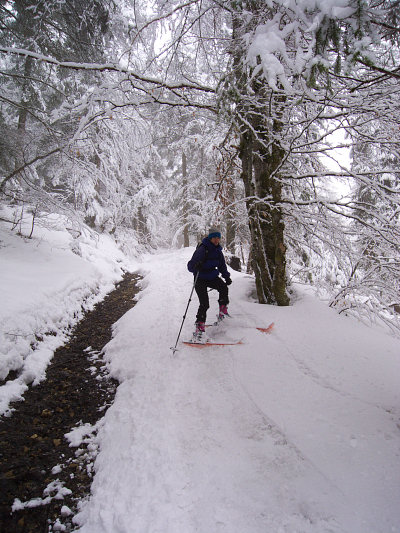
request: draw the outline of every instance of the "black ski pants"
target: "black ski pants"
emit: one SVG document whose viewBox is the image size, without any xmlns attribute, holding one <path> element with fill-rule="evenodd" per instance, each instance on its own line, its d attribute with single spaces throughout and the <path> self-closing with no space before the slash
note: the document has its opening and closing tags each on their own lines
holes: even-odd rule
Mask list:
<svg viewBox="0 0 400 533">
<path fill-rule="evenodd" d="M 228 294 L 228 287 L 224 281 L 219 277 L 212 280 L 206 280 L 198 278 L 195 286 L 195 290 L 198 296 L 199 300 L 199 306 L 196 318 L 197 322 L 206 322 L 206 317 L 207 311 L 209 307 L 209 303 L 208 288 L 216 289 L 218 291 L 219 295 L 218 301 L 220 305 L 228 305 L 229 301 Z"/>
</svg>

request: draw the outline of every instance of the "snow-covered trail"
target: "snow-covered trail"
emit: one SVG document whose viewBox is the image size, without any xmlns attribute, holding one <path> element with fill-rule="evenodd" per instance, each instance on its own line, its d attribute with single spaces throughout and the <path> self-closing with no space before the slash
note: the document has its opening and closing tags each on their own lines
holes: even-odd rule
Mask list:
<svg viewBox="0 0 400 533">
<path fill-rule="evenodd" d="M 143 264 L 144 290 L 137 305 L 116 324 L 114 339 L 107 345 L 106 355 L 113 375 L 121 381 L 114 404 L 107 412 L 98 437 L 101 446 L 90 500 L 84 503 L 76 519 L 82 533 L 301 533 L 341 532 L 354 533 L 400 533 L 400 386 L 399 341 L 340 316 L 307 294 L 289 308 L 256 305 L 248 295 L 252 288 L 252 278 L 233 272 L 230 309 L 233 316 L 224 338 L 243 338 L 243 346 L 198 348 L 183 347 L 174 357 L 169 348 L 174 344 L 193 281 L 185 267 L 193 249 L 149 255 Z M 195 295 L 181 336 L 188 337 L 193 327 L 197 299 Z M 273 320 L 276 326 L 271 336 L 260 333 L 253 326 L 266 326 Z M 210 321 L 217 311 L 216 294 L 211 293 Z"/>
</svg>

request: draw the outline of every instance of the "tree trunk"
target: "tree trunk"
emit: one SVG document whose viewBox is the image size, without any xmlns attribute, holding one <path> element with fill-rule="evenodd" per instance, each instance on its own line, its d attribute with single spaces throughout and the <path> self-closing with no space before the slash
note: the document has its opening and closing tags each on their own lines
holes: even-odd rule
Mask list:
<svg viewBox="0 0 400 533">
<path fill-rule="evenodd" d="M 140 239 L 143 240 L 147 239 L 148 236 L 147 233 L 146 221 L 144 216 L 142 207 L 138 207 L 137 214 L 136 224 L 137 226 L 137 231 Z"/>
<path fill-rule="evenodd" d="M 284 244 L 284 225 L 281 205 L 282 187 L 278 170 L 284 159 L 285 152 L 277 140 L 282 129 L 281 119 L 283 112 L 284 99 L 270 91 L 265 81 L 259 78 L 250 79 L 251 73 L 248 67 L 243 61 L 244 54 L 241 37 L 248 29 L 241 17 L 242 2 L 236 0 L 231 3 L 233 10 L 233 41 L 238 44 L 232 51 L 233 58 L 234 80 L 236 87 L 236 120 L 240 133 L 240 157 L 242 164 L 242 177 L 247 198 L 246 202 L 251 238 L 251 265 L 255 275 L 257 294 L 260 303 L 288 305 L 289 299 L 286 290 L 286 248 Z M 251 95 L 249 90 L 251 84 Z"/>
<path fill-rule="evenodd" d="M 236 251 L 235 246 L 236 230 L 234 210 L 231 206 L 227 211 L 226 228 L 226 247 L 231 254 L 235 255 Z M 234 186 L 231 180 L 227 185 L 227 200 L 230 205 L 234 202 Z"/>
<path fill-rule="evenodd" d="M 18 145 L 15 161 L 15 169 L 19 168 L 23 163 L 24 143 L 25 145 L 27 115 L 28 115 L 29 96 L 28 96 L 30 80 L 28 79 L 31 75 L 33 61 L 31 57 L 26 57 L 24 65 L 24 79 L 22 87 L 22 96 L 20 102 L 20 106 L 18 114 L 18 120 L 17 129 L 18 135 L 17 139 Z"/>
<path fill-rule="evenodd" d="M 286 248 L 284 244 L 284 225 L 282 211 L 280 205 L 282 194 L 282 185 L 278 177 L 274 172 L 281 163 L 285 153 L 280 147 L 274 143 L 268 152 L 265 147 L 267 139 L 262 140 L 263 133 L 253 119 L 251 130 L 242 132 L 240 156 L 242 163 L 242 179 L 244 183 L 247 200 L 246 204 L 251 236 L 251 265 L 255 275 L 258 299 L 260 303 L 288 305 L 289 299 L 286 290 Z M 252 116 L 261 116 L 258 112 Z"/>
<path fill-rule="evenodd" d="M 18 120 L 18 131 L 24 134 L 26 130 L 26 121 L 28 112 L 28 108 L 29 100 L 27 93 L 28 87 L 31 82 L 28 78 L 31 76 L 33 59 L 30 57 L 26 57 L 24 67 L 24 80 L 22 88 L 22 97 L 20 103 L 21 106 L 19 111 Z"/>
<path fill-rule="evenodd" d="M 282 124 L 279 120 L 283 103 L 281 96 L 276 97 L 272 96 L 269 101 L 275 103 L 273 107 L 275 114 L 275 118 L 272 123 L 272 135 L 266 130 L 259 118 L 263 116 L 260 109 L 252 115 L 252 124 L 257 136 L 253 149 L 255 153 L 253 160 L 254 179 L 256 192 L 256 196 L 261 199 L 258 209 L 261 234 L 272 286 L 273 301 L 279 305 L 289 305 L 289 300 L 286 290 L 286 247 L 284 243 L 284 223 L 281 205 L 282 195 L 282 184 L 277 170 L 285 157 L 285 152 L 277 141 L 268 144 L 270 137 L 277 139 L 282 129 Z"/>
<path fill-rule="evenodd" d="M 187 160 L 185 152 L 182 152 L 182 161 L 183 195 L 183 225 L 184 223 L 183 232 L 184 247 L 189 247 L 190 244 L 189 239 L 188 215 L 187 191 Z"/>
<path fill-rule="evenodd" d="M 273 303 L 272 281 L 264 248 L 264 239 L 262 233 L 262 227 L 260 221 L 260 204 L 255 201 L 256 192 L 253 177 L 253 141 L 251 132 L 247 132 L 242 135 L 241 144 L 240 156 L 242 163 L 242 173 L 241 177 L 243 181 L 247 198 L 246 202 L 251 238 L 251 263 L 252 269 L 255 275 L 257 294 L 260 303 Z"/>
</svg>

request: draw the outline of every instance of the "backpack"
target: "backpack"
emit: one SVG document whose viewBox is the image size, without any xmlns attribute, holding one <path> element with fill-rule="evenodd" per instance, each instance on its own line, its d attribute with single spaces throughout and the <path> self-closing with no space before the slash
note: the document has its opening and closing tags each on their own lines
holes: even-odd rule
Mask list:
<svg viewBox="0 0 400 533">
<path fill-rule="evenodd" d="M 205 246 L 203 242 L 198 242 L 198 244 L 196 246 L 196 251 L 200 246 L 204 246 L 206 251 L 206 256 L 207 256 L 209 251 L 206 245 Z"/>
<path fill-rule="evenodd" d="M 200 246 L 204 246 L 205 250 L 205 255 L 204 260 L 202 263 L 198 263 L 202 265 L 202 264 L 207 261 L 207 259 L 209 252 L 208 248 L 202 243 L 204 242 L 199 242 L 196 247 L 196 251 Z"/>
</svg>

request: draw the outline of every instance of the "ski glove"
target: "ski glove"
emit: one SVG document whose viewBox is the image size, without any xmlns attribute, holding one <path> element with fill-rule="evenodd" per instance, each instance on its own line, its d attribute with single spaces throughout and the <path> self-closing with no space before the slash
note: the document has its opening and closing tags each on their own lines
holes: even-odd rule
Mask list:
<svg viewBox="0 0 400 533">
<path fill-rule="evenodd" d="M 227 283 L 225 284 L 229 286 L 232 282 L 232 279 L 229 277 L 227 278 L 226 278 L 225 282 Z"/>
</svg>

